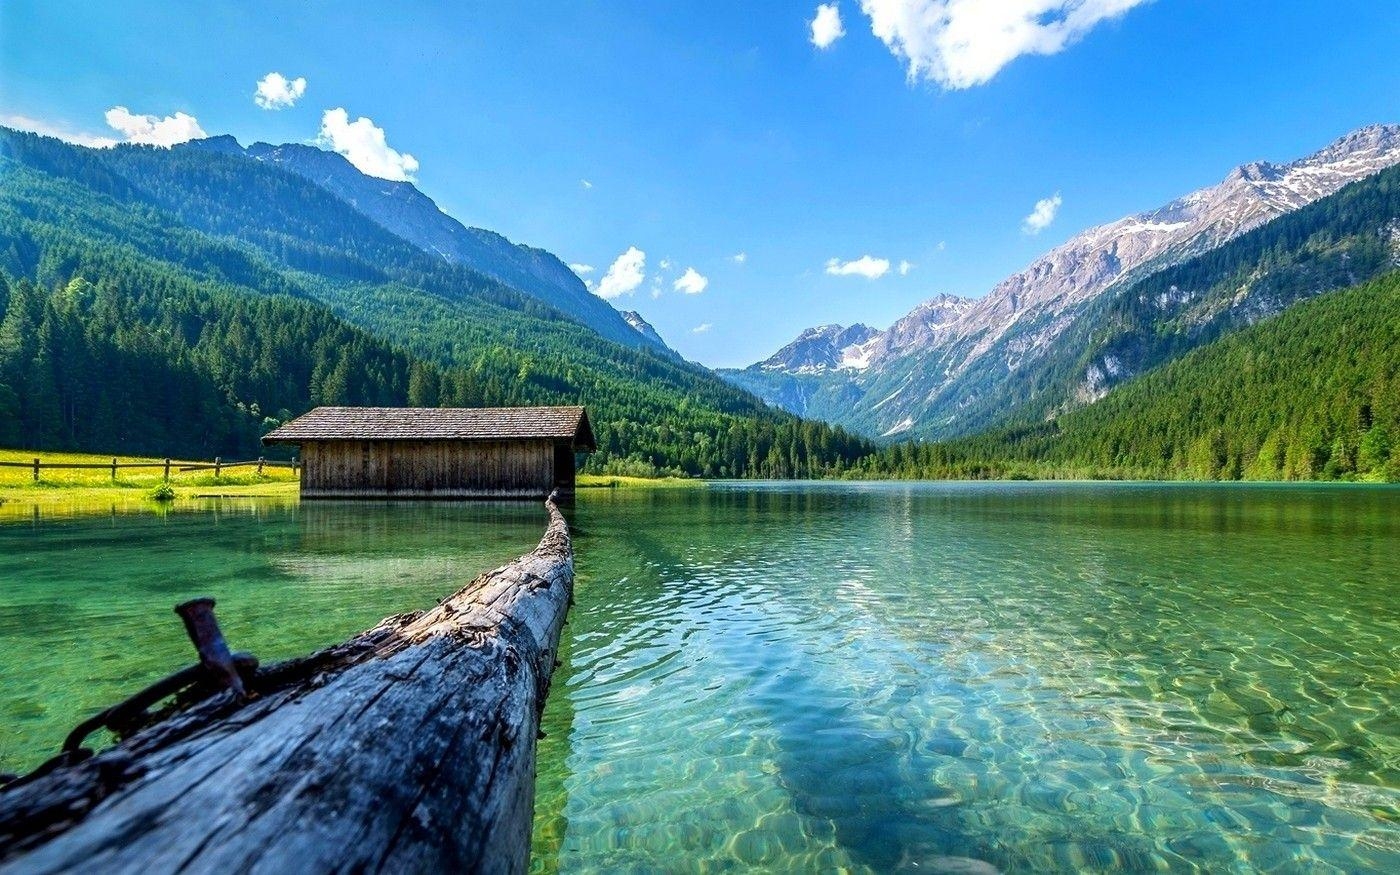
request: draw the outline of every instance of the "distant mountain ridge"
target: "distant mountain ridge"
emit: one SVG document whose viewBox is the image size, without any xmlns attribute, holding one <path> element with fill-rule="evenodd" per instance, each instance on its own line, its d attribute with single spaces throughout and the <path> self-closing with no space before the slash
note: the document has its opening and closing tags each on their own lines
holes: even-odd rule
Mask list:
<svg viewBox="0 0 1400 875">
<path fill-rule="evenodd" d="M 680 358 L 679 354 L 670 348 L 651 324 L 639 313 L 633 310 L 622 311 L 620 315 L 629 326 L 653 344 L 676 358 Z"/>
<path fill-rule="evenodd" d="M 880 332 L 861 323 L 847 327 L 833 324 L 808 329 L 792 342 L 758 365 L 763 370 L 802 374 L 807 373 L 818 373 L 853 366 L 852 361 L 846 357 L 847 350 L 857 350 Z"/>
<path fill-rule="evenodd" d="M 998 410 L 1010 404 L 1006 385 L 1040 367 L 1061 336 L 1089 314 L 1108 291 L 1215 248 L 1259 226 L 1338 191 L 1343 186 L 1400 163 L 1400 126 L 1374 125 L 1350 133 L 1308 157 L 1282 164 L 1255 162 L 1239 166 L 1217 185 L 1197 190 L 1162 207 L 1086 230 L 1045 254 L 977 300 L 942 295 L 923 304 L 882 333 L 843 348 L 825 351 L 823 369 L 804 362 L 788 368 L 781 353 L 740 371 L 723 371 L 724 377 L 795 413 L 823 418 L 874 435 L 889 437 L 906 434 L 945 439 L 995 424 Z M 784 349 L 803 342 L 815 328 Z"/>
<path fill-rule="evenodd" d="M 244 148 L 231 136 L 226 135 L 189 142 L 181 147 L 245 156 L 289 170 L 327 190 L 381 226 L 423 250 L 437 255 L 451 263 L 464 265 L 538 299 L 585 324 L 609 340 L 636 346 L 639 336 L 613 307 L 587 290 L 581 280 L 560 259 L 545 250 L 514 243 L 493 231 L 468 227 L 442 211 L 434 201 L 409 182 L 390 181 L 363 174 L 340 154 L 303 144 L 274 145 L 258 142 Z"/>
</svg>

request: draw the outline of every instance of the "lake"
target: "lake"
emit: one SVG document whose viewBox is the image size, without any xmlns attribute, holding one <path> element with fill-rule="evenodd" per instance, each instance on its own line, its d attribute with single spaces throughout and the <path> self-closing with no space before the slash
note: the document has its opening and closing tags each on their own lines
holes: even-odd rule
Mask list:
<svg viewBox="0 0 1400 875">
<path fill-rule="evenodd" d="M 1146 484 L 719 484 L 703 490 L 593 490 L 572 511 L 580 578 L 540 742 L 535 871 L 817 870 L 888 871 L 1400 871 L 1400 490 L 1393 487 Z M 531 547 L 545 517 L 535 505 L 308 504 L 225 501 L 167 514 L 5 518 L 0 531 L 0 768 L 25 769 L 55 750 L 73 723 L 193 658 L 171 605 L 194 594 L 214 594 L 230 645 L 275 660 L 338 640 L 389 613 L 426 606 L 476 574 Z"/>
</svg>

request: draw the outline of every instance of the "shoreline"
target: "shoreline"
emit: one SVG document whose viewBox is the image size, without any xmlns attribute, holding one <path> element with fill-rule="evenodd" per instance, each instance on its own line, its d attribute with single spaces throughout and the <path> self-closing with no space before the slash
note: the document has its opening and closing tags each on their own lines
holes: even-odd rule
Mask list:
<svg viewBox="0 0 1400 875">
<path fill-rule="evenodd" d="M 27 468 L 0 467 L 0 517 L 14 517 L 46 510 L 65 510 L 74 515 L 109 512 L 113 510 L 167 512 L 195 501 L 219 499 L 275 499 L 299 501 L 298 476 L 283 468 L 270 468 L 260 475 L 245 467 L 215 478 L 207 470 L 172 473 L 173 500 L 157 501 L 151 492 L 164 481 L 160 469 L 121 471 L 115 483 L 105 468 L 45 471 L 37 484 Z M 1063 477 L 951 478 L 905 478 L 711 479 L 674 477 L 654 478 L 601 474 L 578 474 L 577 488 L 580 494 L 640 490 L 695 490 L 718 485 L 911 484 L 1151 484 L 1261 486 L 1396 486 L 1383 480 L 1318 480 L 1292 481 Z M 106 465 L 114 456 L 99 453 L 38 452 L 45 463 L 81 463 Z M 0 449 L 0 461 L 26 461 L 35 457 L 35 451 Z M 117 455 L 120 464 L 163 461 L 146 457 Z M 172 465 L 185 466 L 202 463 L 176 460 Z"/>
</svg>

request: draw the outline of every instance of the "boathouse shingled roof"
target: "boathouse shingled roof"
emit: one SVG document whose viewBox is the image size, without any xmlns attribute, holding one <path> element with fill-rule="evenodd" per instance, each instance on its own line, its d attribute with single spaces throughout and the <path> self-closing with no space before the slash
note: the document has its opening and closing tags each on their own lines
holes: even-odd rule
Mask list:
<svg viewBox="0 0 1400 875">
<path fill-rule="evenodd" d="M 319 407 L 277 428 L 262 438 L 264 444 L 296 444 L 313 441 L 356 440 L 428 440 L 493 441 L 507 440 L 567 439 L 580 449 L 595 450 L 596 445 L 585 408 L 581 406 L 478 408 L 335 407 Z"/>
</svg>

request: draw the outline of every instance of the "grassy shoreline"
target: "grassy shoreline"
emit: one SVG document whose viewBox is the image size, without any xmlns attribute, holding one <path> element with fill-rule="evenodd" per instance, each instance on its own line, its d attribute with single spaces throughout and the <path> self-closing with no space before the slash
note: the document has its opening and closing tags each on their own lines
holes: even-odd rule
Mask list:
<svg viewBox="0 0 1400 875">
<path fill-rule="evenodd" d="M 707 481 L 702 479 L 673 477 L 650 478 L 616 475 L 599 475 L 581 474 L 576 477 L 578 490 L 654 488 L 677 489 L 703 488 Z"/>
<path fill-rule="evenodd" d="M 151 492 L 164 481 L 163 459 L 150 457 L 116 456 L 119 464 L 150 463 L 161 467 L 126 469 L 119 467 L 115 481 L 109 468 L 45 469 L 46 464 L 110 464 L 114 456 L 106 454 L 0 449 L 0 461 L 30 463 L 35 457 L 41 458 L 40 479 L 35 483 L 30 467 L 0 467 L 0 503 L 8 512 L 35 507 L 88 506 L 105 510 L 114 505 L 158 507 L 160 503 L 151 498 Z M 212 497 L 271 497 L 297 499 L 299 477 L 287 468 L 266 468 L 260 476 L 252 467 L 241 467 L 215 477 L 211 470 L 179 471 L 179 467 L 206 463 L 202 461 L 172 460 L 170 482 L 176 501 Z M 679 478 L 646 478 L 615 475 L 583 475 L 578 476 L 578 489 L 703 488 L 704 480 Z"/>
<path fill-rule="evenodd" d="M 36 482 L 29 467 L 0 467 L 0 504 L 8 506 L 50 506 L 74 504 L 159 504 L 151 498 L 151 492 L 164 481 L 163 460 L 146 457 L 116 456 L 118 464 L 151 463 L 161 467 L 141 468 L 119 468 L 115 479 L 107 468 L 61 469 L 44 469 L 45 464 L 110 464 L 113 455 L 0 449 L 0 461 L 28 463 L 37 457 L 41 460 L 40 479 Z M 252 467 L 241 467 L 215 477 L 211 470 L 179 471 L 180 467 L 203 462 L 172 459 L 170 483 L 177 500 L 195 498 L 208 494 L 295 497 L 298 477 L 288 468 L 266 468 L 261 475 Z"/>
</svg>

